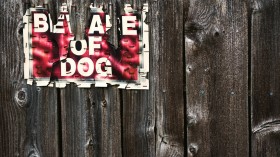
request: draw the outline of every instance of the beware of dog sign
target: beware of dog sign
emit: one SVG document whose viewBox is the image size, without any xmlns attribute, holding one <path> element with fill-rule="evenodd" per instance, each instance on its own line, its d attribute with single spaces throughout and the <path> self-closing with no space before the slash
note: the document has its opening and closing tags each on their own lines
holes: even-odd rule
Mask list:
<svg viewBox="0 0 280 157">
<path fill-rule="evenodd" d="M 85 39 L 81 40 L 76 40 L 74 35 L 71 30 L 71 23 L 66 3 L 60 7 L 60 14 L 56 24 L 53 23 L 47 10 L 40 6 L 28 9 L 24 17 L 24 53 L 25 51 L 24 76 L 30 85 L 35 80 L 38 86 L 53 86 L 61 88 L 65 87 L 68 83 L 72 82 L 76 83 L 79 87 L 90 87 L 92 83 L 97 87 L 105 87 L 109 84 L 114 85 L 119 85 L 119 88 L 132 89 L 149 89 L 149 80 L 146 78 L 149 71 L 149 32 L 148 25 L 144 22 L 148 11 L 148 5 L 144 4 L 141 11 L 136 11 L 127 3 L 124 9 L 125 13 L 119 17 L 117 22 L 119 43 L 117 48 L 108 41 L 110 35 L 106 32 L 112 27 L 110 16 L 103 11 L 102 7 L 98 7 L 90 6 L 90 14 L 89 24 L 85 29 Z"/>
</svg>

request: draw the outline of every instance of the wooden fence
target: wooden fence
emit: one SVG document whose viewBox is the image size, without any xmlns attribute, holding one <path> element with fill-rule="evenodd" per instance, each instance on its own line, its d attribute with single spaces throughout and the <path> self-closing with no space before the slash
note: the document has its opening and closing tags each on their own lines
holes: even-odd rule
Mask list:
<svg viewBox="0 0 280 157">
<path fill-rule="evenodd" d="M 112 157 L 173 157 L 177 156 L 200 157 L 280 157 L 280 151 L 280 4 L 280 0 L 152 0 L 148 1 L 149 5 L 148 21 L 150 29 L 150 90 L 120 90 L 116 87 L 81 89 L 72 84 L 63 89 L 27 85 L 23 77 L 23 65 L 24 61 L 23 44 L 23 25 L 22 18 L 27 8 L 31 6 L 44 5 L 51 13 L 54 22 L 62 2 L 68 3 L 73 24 L 72 28 L 78 40 L 82 38 L 85 21 L 88 19 L 89 3 L 102 4 L 112 17 L 113 29 L 109 32 L 115 37 L 110 39 L 112 43 L 117 44 L 116 31 L 116 12 L 122 10 L 125 3 L 129 3 L 139 9 L 145 1 L 137 0 L 95 0 L 0 0 L 0 7 L 0 118 L 0 157 L 7 157 L 17 156 L 22 157 L 90 157 L 95 156 Z"/>
</svg>

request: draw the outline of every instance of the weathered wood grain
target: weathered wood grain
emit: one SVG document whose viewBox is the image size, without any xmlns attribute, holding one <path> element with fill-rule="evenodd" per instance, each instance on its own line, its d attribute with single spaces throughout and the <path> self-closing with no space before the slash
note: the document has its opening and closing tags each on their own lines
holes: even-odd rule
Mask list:
<svg viewBox="0 0 280 157">
<path fill-rule="evenodd" d="M 90 89 L 82 89 L 78 88 L 73 84 L 61 90 L 62 120 L 62 139 L 63 156 L 102 156 L 106 157 L 113 156 L 117 157 L 121 155 L 121 120 L 120 97 L 119 90 L 115 87 L 109 87 L 106 89 L 100 89 L 93 87 Z M 104 9 L 112 14 L 115 12 L 115 6 L 109 1 L 67 1 L 68 5 L 71 6 L 71 23 L 72 29 L 76 36 L 76 40 L 84 39 L 84 31 L 85 25 L 88 21 L 89 17 L 89 9 L 90 3 L 94 3 L 95 6 L 104 5 Z M 112 35 L 116 33 L 116 25 L 112 20 L 113 28 L 109 31 Z M 111 43 L 116 43 L 117 38 L 110 38 Z M 113 21 L 116 18 L 111 16 Z"/>
<path fill-rule="evenodd" d="M 186 67 L 187 109 L 187 117 L 188 125 L 187 130 L 188 156 L 205 157 L 231 157 L 235 156 L 242 157 L 247 157 L 249 153 L 248 110 L 248 23 L 247 19 L 248 13 L 246 1 L 232 1 L 228 0 L 222 1 L 209 0 L 205 1 L 195 0 L 191 0 L 185 26 Z"/>
<path fill-rule="evenodd" d="M 151 157 L 155 156 L 155 106 L 150 102 L 151 98 L 148 91 L 123 91 L 123 106 L 122 110 L 123 112 L 122 116 L 123 122 L 123 128 L 122 132 L 123 136 L 123 156 L 128 157 L 132 156 L 147 157 L 151 156 Z"/>
<path fill-rule="evenodd" d="M 18 40 L 17 37 L 20 36 L 17 31 L 18 31 L 18 26 L 20 22 L 20 18 L 14 18 L 23 14 L 20 10 L 16 11 L 15 9 L 16 5 L 9 1 L 5 1 L 0 4 L 1 8 L 0 13 L 0 46 L 1 50 L 0 57 L 1 66 L 0 71 L 1 76 L 0 83 L 0 137 L 0 155 L 3 156 L 7 155 L 14 156 L 21 156 L 24 152 L 24 141 L 26 137 L 26 133 L 25 131 L 26 125 L 24 124 L 26 119 L 26 114 L 25 109 L 20 107 L 23 106 L 27 103 L 27 95 L 26 93 L 27 89 L 22 89 L 22 73 L 21 69 L 23 65 L 23 60 L 21 61 L 21 55 L 23 58 L 24 54 L 20 55 L 21 40 Z M 13 43 L 17 43 L 19 45 L 16 47 L 10 47 L 9 45 Z M 17 60 L 20 64 L 10 64 Z M 19 97 L 16 93 L 20 93 Z M 19 92 L 22 90 L 24 92 Z"/>
<path fill-rule="evenodd" d="M 76 39 L 84 39 L 84 27 L 89 18 L 89 4 L 104 5 L 105 10 L 110 13 L 113 26 L 110 32 L 110 42 L 116 46 L 118 45 L 116 21 L 118 12 L 123 12 L 124 3 L 130 3 L 139 10 L 146 0 L 99 0 L 95 1 L 91 0 L 25 0 L 20 2 L 13 0 L 9 1 L 3 0 L 0 4 L 0 73 L 1 77 L 0 82 L 0 156 L 47 156 L 54 157 L 65 156 L 70 157 L 83 156 L 126 157 L 137 156 L 141 157 L 166 156 L 229 157 L 236 156 L 240 157 L 255 156 L 275 157 L 280 156 L 280 152 L 278 148 L 280 144 L 279 123 L 280 109 L 280 82 L 278 77 L 280 72 L 279 38 L 280 30 L 280 3 L 275 0 L 255 0 L 250 4 L 246 1 L 189 0 L 149 1 L 148 21 L 150 29 L 150 90 L 146 91 L 126 90 L 118 90 L 117 87 L 81 89 L 72 84 L 63 89 L 29 86 L 23 78 L 23 66 L 24 58 L 22 40 L 22 17 L 27 7 L 41 5 L 49 9 L 52 18 L 55 23 L 62 2 L 66 2 L 70 9 L 72 30 L 76 35 Z M 248 89 L 252 92 L 248 96 Z"/>
<path fill-rule="evenodd" d="M 87 89 L 77 89 L 76 85 L 72 84 L 64 89 L 61 90 L 62 102 L 62 133 L 63 141 L 62 139 L 63 156 L 121 156 L 121 142 L 120 109 L 118 105 L 120 101 L 118 91 L 113 89 L 105 91 L 104 89 L 97 88 Z"/>
<path fill-rule="evenodd" d="M 100 156 L 121 157 L 122 155 L 122 124 L 121 113 L 122 108 L 121 104 L 122 100 L 120 91 L 118 90 L 117 86 L 111 86 L 101 89 L 95 89 L 95 101 L 100 104 L 98 110 L 102 111 L 99 121 L 96 121 L 96 124 L 101 123 L 101 134 L 95 134 L 100 137 L 96 142 L 100 143 Z M 116 48 L 118 45 L 117 22 L 117 18 L 118 18 L 116 14 L 118 9 L 116 5 L 116 1 L 112 0 L 102 0 L 94 2 L 98 5 L 104 5 L 105 11 L 109 13 L 111 20 L 112 27 L 108 33 L 110 36 L 109 42 L 113 44 Z"/>
<path fill-rule="evenodd" d="M 152 102 L 152 92 L 154 92 L 154 87 L 150 86 L 150 91 L 144 90 L 135 91 L 137 90 L 122 90 L 122 121 L 123 126 L 122 133 L 123 147 L 122 145 L 123 152 L 123 156 L 128 157 L 134 156 L 135 157 L 139 156 L 140 157 L 152 157 L 156 154 L 155 150 L 156 146 L 155 137 L 155 121 L 156 123 L 155 114 L 155 103 Z M 143 1 L 137 0 L 133 1 L 127 0 L 125 1 L 118 1 L 118 6 L 120 7 L 120 11 L 123 13 L 124 4 L 132 4 L 133 8 L 138 10 L 142 9 L 144 3 L 148 3 L 147 1 Z M 154 84 L 156 82 L 150 82 L 150 84 Z M 151 16 L 149 12 L 147 16 Z M 151 74 L 150 77 L 154 77 Z M 148 19 L 145 21 L 149 22 Z"/>
<path fill-rule="evenodd" d="M 23 78 L 23 65 L 24 61 L 22 29 L 23 28 L 22 17 L 28 6 L 24 3 L 33 3 L 30 1 L 1 1 L 0 20 L 0 45 L 1 51 L 0 55 L 1 65 L 0 73 L 1 77 L 0 86 L 0 139 L 0 156 L 42 156 L 59 156 L 58 135 L 57 102 L 57 93 L 55 88 L 37 88 L 36 85 L 31 86 L 26 84 L 26 82 Z"/>
<path fill-rule="evenodd" d="M 184 96 L 184 74 L 182 71 L 184 70 L 183 59 L 184 44 L 183 40 L 184 36 L 183 27 L 183 0 L 171 0 L 169 1 L 149 1 L 150 7 L 150 24 L 151 30 L 150 41 L 151 46 L 150 48 L 151 52 L 150 77 L 151 84 L 150 95 L 150 102 L 155 105 L 156 119 L 156 126 L 155 130 L 156 134 L 156 156 L 184 156 L 184 111 L 185 107 Z"/>
<path fill-rule="evenodd" d="M 75 84 L 70 84 L 72 85 L 67 85 L 67 87 L 63 89 L 60 89 L 61 109 L 61 114 L 62 136 L 62 152 L 63 156 L 75 157 L 78 156 L 92 156 L 94 152 L 92 136 L 93 132 L 91 128 L 93 124 L 91 114 L 93 113 L 92 108 L 87 95 L 89 89 L 82 89 L 78 88 Z M 89 0 L 76 1 L 69 0 L 67 3 L 69 9 L 71 25 L 71 29 L 74 35 L 76 40 L 82 40 L 84 36 L 84 31 L 87 20 L 88 8 L 90 4 Z M 59 5 L 55 7 L 60 7 Z"/>
<path fill-rule="evenodd" d="M 89 116 L 90 111 L 85 110 L 91 107 L 87 106 L 91 104 L 87 103 L 86 90 L 81 90 L 77 89 L 76 85 L 70 84 L 65 89 L 61 89 L 61 115 L 62 121 L 61 119 L 62 131 L 62 152 L 63 156 L 67 156 L 71 157 L 78 156 L 86 156 L 87 152 L 87 146 L 91 147 L 90 142 L 88 137 L 87 139 L 87 131 L 90 135 L 89 129 L 87 123 L 88 120 L 91 120 Z"/>
<path fill-rule="evenodd" d="M 280 82 L 279 78 L 280 74 L 280 55 L 279 51 L 280 47 L 279 41 L 280 37 L 280 6 L 279 1 L 271 0 L 263 1 L 265 0 L 254 0 L 251 6 L 252 8 L 251 31 L 252 63 L 251 74 L 252 78 L 251 87 L 251 102 L 252 124 L 252 156 L 260 157 L 273 157 L 280 156 L 280 152 L 279 148 L 280 142 L 280 131 L 279 127 L 280 111 Z"/>
<path fill-rule="evenodd" d="M 57 93 L 55 88 L 44 88 L 36 87 L 36 85 L 33 85 L 32 88 L 29 88 L 27 94 L 30 94 L 29 100 L 30 104 L 29 103 L 26 109 L 26 131 L 25 148 L 25 152 L 23 156 L 52 156 L 56 157 L 60 156 L 59 138 L 59 123 L 57 113 Z"/>
<path fill-rule="evenodd" d="M 122 135 L 121 122 L 120 98 L 119 91 L 113 87 L 110 89 L 106 90 L 98 88 L 94 89 L 92 92 L 93 96 L 92 97 L 95 104 L 94 107 L 95 111 L 94 132 L 94 143 L 97 147 L 96 153 L 95 156 L 109 156 L 120 157 L 122 156 L 122 152 L 121 133 Z"/>
</svg>

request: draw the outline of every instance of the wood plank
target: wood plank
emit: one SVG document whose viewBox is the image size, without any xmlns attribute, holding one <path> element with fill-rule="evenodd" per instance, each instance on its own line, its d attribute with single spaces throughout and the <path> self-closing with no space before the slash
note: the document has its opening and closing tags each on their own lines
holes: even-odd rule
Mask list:
<svg viewBox="0 0 280 157">
<path fill-rule="evenodd" d="M 23 76 L 21 76 L 23 72 L 23 62 L 20 58 L 20 54 L 19 50 L 21 45 L 21 41 L 16 38 L 20 35 L 17 33 L 20 20 L 15 16 L 21 16 L 23 12 L 15 11 L 14 7 L 17 4 L 9 1 L 5 1 L 0 4 L 1 8 L 0 13 L 0 42 L 1 52 L 0 58 L 1 64 L 0 73 L 2 77 L 0 80 L 0 107 L 0 155 L 3 156 L 7 155 L 14 156 L 19 156 L 24 154 L 24 145 L 23 145 L 26 135 L 25 128 L 26 112 L 19 106 L 23 106 L 27 103 L 26 98 L 26 93 L 27 89 L 22 89 L 22 81 Z M 15 42 L 17 42 L 17 46 L 13 47 L 8 46 Z M 16 60 L 17 64 L 13 64 Z M 20 93 L 19 97 L 16 93 Z M 15 86 L 12 85 L 14 81 Z M 17 90 L 16 86 L 19 86 Z M 20 92 L 21 88 L 23 92 Z M 24 56 L 22 51 L 22 56 Z M 17 73 L 13 73 L 16 71 Z"/>
<path fill-rule="evenodd" d="M 196 0 L 192 0 L 189 4 L 185 27 L 186 76 L 187 116 L 188 125 L 187 130 L 188 156 L 205 157 L 215 156 L 230 157 L 234 156 L 247 157 L 249 153 L 248 110 L 248 24 L 247 20 L 248 14 L 247 5 L 247 1 L 218 1 L 210 0 L 204 1 Z"/>
<path fill-rule="evenodd" d="M 123 127 L 122 131 L 123 147 L 123 157 L 129 157 L 133 156 L 136 157 L 155 157 L 155 150 L 156 146 L 155 139 L 155 105 L 152 101 L 152 97 L 151 92 L 154 91 L 153 86 L 150 86 L 150 91 L 144 90 L 122 90 L 122 121 Z M 149 2 L 138 0 L 131 1 L 127 0 L 125 1 L 121 1 L 118 5 L 120 8 L 121 13 L 123 13 L 124 4 L 131 4 L 134 9 L 142 9 L 142 5 Z M 151 85 L 155 84 L 155 82 L 150 82 Z M 150 16 L 149 12 L 147 16 Z M 150 11 L 150 5 L 149 8 Z"/>
<path fill-rule="evenodd" d="M 62 129 L 62 152 L 63 156 L 75 157 L 76 156 L 92 156 L 94 152 L 92 135 L 93 133 L 92 129 L 93 125 L 93 121 L 92 114 L 93 112 L 91 104 L 87 95 L 88 93 L 88 89 L 80 89 L 74 84 L 70 84 L 72 85 L 67 85 L 67 87 L 63 89 L 60 89 L 61 101 L 61 119 Z M 90 0 L 80 1 L 72 0 L 67 2 L 67 4 L 69 9 L 71 25 L 71 29 L 75 36 L 75 40 L 79 40 L 83 39 L 84 31 L 88 13 L 88 8 L 90 5 Z"/>
<path fill-rule="evenodd" d="M 280 71 L 280 63 L 279 61 L 280 57 L 279 52 L 280 46 L 279 42 L 280 36 L 280 22 L 279 18 L 280 12 L 280 5 L 278 1 L 272 0 L 254 0 L 251 7 L 252 7 L 251 31 L 252 63 L 252 70 L 251 74 L 252 78 L 251 89 L 252 94 L 251 98 L 252 128 L 252 156 L 260 156 L 265 157 L 280 156 L 280 152 L 279 148 L 280 142 L 280 131 L 279 127 L 280 111 L 280 83 L 279 79 Z"/>
<path fill-rule="evenodd" d="M 0 156 L 59 156 L 58 128 L 57 109 L 57 93 L 55 88 L 37 88 L 36 85 L 31 86 L 26 84 L 26 82 L 23 78 L 23 65 L 24 61 L 22 29 L 23 28 L 22 17 L 27 8 L 23 2 L 15 1 L 1 1 L 0 20 L 0 41 L 1 53 L 0 57 L 2 67 L 0 71 L 2 78 L 0 82 L 0 106 L 0 137 L 1 141 L 0 150 Z"/>
<path fill-rule="evenodd" d="M 61 89 L 61 95 L 66 97 L 61 99 L 62 101 L 62 127 L 63 131 L 62 135 L 63 139 L 63 156 L 110 156 L 121 156 L 121 127 L 120 116 L 119 95 L 118 90 L 110 89 L 106 90 L 99 88 L 93 88 L 89 90 L 83 89 L 77 89 L 76 85 L 71 84 L 70 86 L 65 89 Z"/>
<path fill-rule="evenodd" d="M 60 151 L 60 133 L 59 135 L 60 129 L 59 125 L 60 121 L 58 118 L 57 89 L 53 88 L 45 87 L 37 87 L 34 83 L 30 92 L 32 97 L 30 102 L 32 102 L 26 111 L 27 113 L 27 134 L 28 138 L 26 140 L 27 144 L 25 147 L 29 149 L 25 154 L 30 156 L 34 155 L 53 156 L 61 156 Z M 48 7 L 48 0 L 40 0 L 38 1 L 31 1 L 31 5 L 35 5 L 36 6 L 40 5 L 45 7 L 49 9 L 49 12 L 54 12 L 54 8 Z"/>
<path fill-rule="evenodd" d="M 155 106 L 150 102 L 151 98 L 151 95 L 149 95 L 149 91 L 123 91 L 123 109 L 122 107 L 123 114 L 122 118 L 123 122 L 123 132 L 122 130 L 123 138 L 123 155 L 128 157 L 133 156 L 137 157 L 137 156 L 141 157 L 143 156 L 147 157 L 151 156 L 155 156 Z"/>
<path fill-rule="evenodd" d="M 124 156 L 184 156 L 184 112 L 183 59 L 183 2 L 181 1 L 160 2 L 154 1 L 149 1 L 149 15 L 148 19 L 150 26 L 150 65 L 151 63 L 149 76 L 150 80 L 150 87 L 149 91 L 123 91 L 123 148 Z M 136 8 L 140 8 L 144 1 L 125 1 L 133 4 Z"/>
<path fill-rule="evenodd" d="M 71 157 L 78 156 L 86 156 L 87 152 L 87 148 L 90 144 L 89 138 L 87 138 L 87 132 L 91 134 L 87 124 L 87 120 L 91 120 L 88 114 L 90 111 L 85 110 L 91 107 L 86 106 L 91 104 L 87 103 L 86 90 L 81 90 L 77 89 L 76 85 L 70 84 L 65 89 L 61 89 L 61 102 L 62 134 L 62 152 L 63 156 L 67 156 Z"/>
<path fill-rule="evenodd" d="M 94 109 L 94 121 L 93 142 L 97 149 L 95 152 L 95 156 L 122 157 L 121 128 L 121 122 L 120 97 L 118 89 L 115 87 L 111 87 L 108 89 L 104 89 L 96 88 L 91 91 L 91 97 L 90 99 L 94 105 L 93 107 Z"/>
<path fill-rule="evenodd" d="M 183 72 L 183 43 L 181 42 L 183 38 L 183 15 L 182 2 L 175 3 L 175 1 L 169 2 L 155 2 L 149 1 L 149 19 L 151 35 L 150 36 L 150 65 L 151 63 L 149 76 L 150 80 L 150 87 L 149 91 L 123 91 L 123 145 L 124 156 L 184 156 L 184 117 Z M 132 4 L 137 7 L 141 6 L 141 2 L 135 1 Z M 177 77 L 172 77 L 177 74 Z"/>
<path fill-rule="evenodd" d="M 38 87 L 34 84 L 28 91 L 27 93 L 30 94 L 30 103 L 26 109 L 26 133 L 27 137 L 25 140 L 25 151 L 24 156 L 30 156 L 34 155 L 41 156 L 52 156 L 56 157 L 60 156 L 59 125 L 58 127 L 59 123 L 57 115 L 57 90 L 54 88 L 43 87 L 43 88 Z"/>
<path fill-rule="evenodd" d="M 171 0 L 169 1 L 149 1 L 150 7 L 149 20 L 150 18 L 150 46 L 151 53 L 150 66 L 151 68 L 149 77 L 151 82 L 149 94 L 150 98 L 149 103 L 154 104 L 155 108 L 156 126 L 155 130 L 156 136 L 156 156 L 166 157 L 173 156 L 184 156 L 184 112 L 185 106 L 184 97 L 184 66 L 183 62 L 184 44 L 183 40 L 184 36 L 183 27 L 183 0 Z"/>
<path fill-rule="evenodd" d="M 89 89 L 78 89 L 74 83 L 64 89 L 61 89 L 62 121 L 63 139 L 63 155 L 71 157 L 72 156 L 121 156 L 121 120 L 120 99 L 119 90 L 115 87 L 109 87 L 106 89 L 101 89 L 93 87 Z M 73 32 L 76 34 L 76 39 L 78 40 L 83 38 L 85 24 L 89 18 L 89 12 L 88 12 L 91 1 L 71 1 L 68 5 L 76 5 L 71 7 L 71 24 Z M 109 10 L 109 1 L 96 1 L 95 5 L 100 5 L 104 4 L 105 10 Z M 112 34 L 117 32 L 116 27 L 113 27 L 110 31 Z M 115 8 L 111 5 L 110 13 L 113 14 Z M 116 39 L 111 37 L 110 41 L 114 43 Z M 113 20 L 117 20 L 114 17 Z"/>
<path fill-rule="evenodd" d="M 101 130 L 97 130 L 94 132 L 101 132 L 95 135 L 100 138 L 95 142 L 101 143 L 99 149 L 100 151 L 99 156 L 104 156 L 112 157 L 110 156 L 118 157 L 122 157 L 122 130 L 121 107 L 121 94 L 117 86 L 108 86 L 110 87 L 98 89 L 98 88 L 94 89 L 95 97 L 95 101 L 100 104 L 97 110 L 101 111 L 101 115 L 100 119 L 95 123 L 101 123 Z M 112 28 L 107 32 L 110 36 L 109 42 L 113 44 L 116 48 L 118 45 L 118 37 L 117 18 L 118 18 L 116 14 L 118 9 L 116 5 L 118 3 L 114 0 L 99 0 L 94 3 L 97 5 L 103 5 L 105 10 L 109 13 L 111 20 Z"/>
</svg>

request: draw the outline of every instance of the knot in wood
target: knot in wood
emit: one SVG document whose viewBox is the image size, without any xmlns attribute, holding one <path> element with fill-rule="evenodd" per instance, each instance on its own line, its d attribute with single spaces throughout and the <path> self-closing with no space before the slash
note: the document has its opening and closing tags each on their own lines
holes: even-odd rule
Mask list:
<svg viewBox="0 0 280 157">
<path fill-rule="evenodd" d="M 35 148 L 31 148 L 30 153 L 29 151 L 28 157 L 40 157 L 40 156 L 38 152 Z"/>
<path fill-rule="evenodd" d="M 254 1 L 253 3 L 252 1 L 251 7 L 252 13 L 255 14 L 261 12 L 261 11 L 264 6 L 262 1 Z"/>
<path fill-rule="evenodd" d="M 191 114 L 188 114 L 187 117 L 187 123 L 188 127 L 189 127 L 197 123 L 196 116 Z"/>
<path fill-rule="evenodd" d="M 197 41 L 199 35 L 203 30 L 203 26 L 202 26 L 199 24 L 195 22 L 187 22 L 185 25 L 185 30 L 184 34 L 190 39 L 196 41 Z"/>
<path fill-rule="evenodd" d="M 17 32 L 16 30 L 17 39 L 19 42 L 23 42 L 21 41 L 23 38 L 23 32 L 24 26 L 25 24 L 21 21 L 20 21 L 17 26 Z"/>
<path fill-rule="evenodd" d="M 107 106 L 107 102 L 108 101 L 104 100 L 102 102 L 102 107 L 106 107 Z"/>
<path fill-rule="evenodd" d="M 186 71 L 188 74 L 192 72 L 191 71 L 193 70 L 193 67 L 190 65 L 187 65 L 186 67 Z"/>
<path fill-rule="evenodd" d="M 92 147 L 94 144 L 92 137 L 91 139 L 90 137 L 87 143 L 87 146 Z"/>
<path fill-rule="evenodd" d="M 214 34 L 214 36 L 218 37 L 220 34 L 217 30 Z"/>
<path fill-rule="evenodd" d="M 21 90 L 16 91 L 15 96 L 15 100 L 20 107 L 24 107 L 27 103 L 28 99 L 27 91 L 26 88 L 22 88 Z"/>
<path fill-rule="evenodd" d="M 20 91 L 19 90 L 18 95 L 19 100 L 24 100 L 26 96 L 24 91 Z"/>
<path fill-rule="evenodd" d="M 191 156 L 192 154 L 192 156 L 197 154 L 198 148 L 199 147 L 195 144 L 193 144 L 191 143 L 189 147 L 189 152 Z"/>
<path fill-rule="evenodd" d="M 19 35 L 23 35 L 23 31 L 24 25 L 22 24 L 20 24 L 18 29 L 18 33 Z"/>
</svg>

